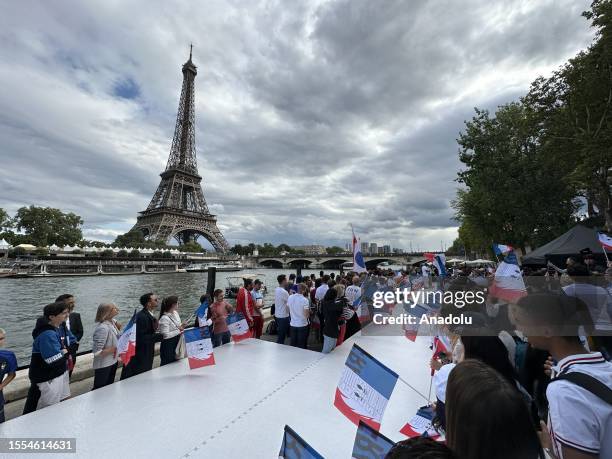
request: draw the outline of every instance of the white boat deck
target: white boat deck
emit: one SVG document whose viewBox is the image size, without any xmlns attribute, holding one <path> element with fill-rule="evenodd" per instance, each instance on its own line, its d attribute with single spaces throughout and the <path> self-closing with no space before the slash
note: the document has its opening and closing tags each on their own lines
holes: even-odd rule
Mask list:
<svg viewBox="0 0 612 459">
<path fill-rule="evenodd" d="M 353 341 L 391 368 L 423 394 L 427 395 L 430 381 L 428 363 L 431 352 L 428 348 L 429 338 L 419 338 L 413 343 L 400 336 L 370 337 L 357 335 L 328 355 L 253 339 L 215 349 L 216 365 L 189 371 L 186 360 L 162 367 L 7 422 L 0 426 L 0 437 L 76 437 L 76 454 L 51 454 L 53 458 L 98 457 L 134 458 L 157 457 L 169 458 L 190 457 L 215 458 L 278 458 L 285 423 L 290 426 L 326 458 L 350 458 L 357 428 L 333 406 L 334 392 Z M 406 438 L 398 431 L 425 401 L 399 380 L 382 419 L 381 433 L 396 441 Z"/>
</svg>

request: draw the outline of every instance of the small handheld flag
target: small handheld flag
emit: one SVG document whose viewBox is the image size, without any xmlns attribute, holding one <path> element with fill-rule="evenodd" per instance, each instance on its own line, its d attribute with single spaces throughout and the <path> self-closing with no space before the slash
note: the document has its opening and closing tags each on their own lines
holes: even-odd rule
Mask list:
<svg viewBox="0 0 612 459">
<path fill-rule="evenodd" d="M 433 427 L 432 422 L 434 415 L 433 408 L 430 406 L 425 406 L 420 408 L 417 412 L 399 432 L 410 438 L 421 436 L 427 436 L 434 440 L 438 440 L 440 436 L 439 432 Z"/>
<path fill-rule="evenodd" d="M 511 246 L 502 244 L 498 244 L 494 243 L 493 246 L 493 250 L 496 256 L 504 256 L 510 252 L 514 250 Z"/>
<path fill-rule="evenodd" d="M 387 404 L 390 398 L 398 379 L 398 375 L 369 354 L 355 343 L 347 358 L 343 372 L 335 392 L 334 406 L 357 426 L 360 420 L 366 423 L 375 430 L 379 430 L 381 421 Z"/>
<path fill-rule="evenodd" d="M 598 232 L 598 240 L 600 244 L 601 244 L 605 254 L 606 251 L 612 251 L 612 237 L 609 236 L 602 232 Z M 606 253 L 606 257 L 607 259 L 607 255 Z"/>
<path fill-rule="evenodd" d="M 198 318 L 198 323 L 200 326 L 204 326 L 206 324 L 207 320 L 207 318 L 206 320 L 209 305 L 207 300 L 205 300 L 198 308 L 195 313 L 197 320 Z"/>
<path fill-rule="evenodd" d="M 384 458 L 389 451 L 394 446 L 394 442 L 378 432 L 365 423 L 360 421 L 357 431 L 352 453 L 352 459 L 373 459 Z"/>
<path fill-rule="evenodd" d="M 213 349 L 210 331 L 208 326 L 196 328 L 189 328 L 184 330 L 184 335 L 185 339 L 187 356 L 190 369 L 193 369 L 215 364 Z"/>
<path fill-rule="evenodd" d="M 370 318 L 369 310 L 367 304 L 363 299 L 363 295 L 357 298 L 353 304 L 356 310 L 360 324 L 361 323 L 367 322 Z"/>
<path fill-rule="evenodd" d="M 252 337 L 252 334 L 249 328 L 247 321 L 242 313 L 235 313 L 227 316 L 226 322 L 232 338 L 235 343 L 239 342 Z"/>
<path fill-rule="evenodd" d="M 136 310 L 135 310 L 130 320 L 124 329 L 117 342 L 117 353 L 125 367 L 136 353 Z"/>
<path fill-rule="evenodd" d="M 279 459 L 325 459 L 316 450 L 305 441 L 292 429 L 289 426 L 285 425 L 283 439 L 280 450 L 278 455 Z"/>
<path fill-rule="evenodd" d="M 411 319 L 411 323 L 406 322 L 403 326 L 405 337 L 409 340 L 413 342 L 416 340 L 420 326 L 420 321 L 424 315 L 429 315 L 430 310 L 423 305 L 419 304 L 412 305 L 404 304 L 403 307 L 405 313 L 409 316 L 414 317 L 414 319 Z"/>
</svg>

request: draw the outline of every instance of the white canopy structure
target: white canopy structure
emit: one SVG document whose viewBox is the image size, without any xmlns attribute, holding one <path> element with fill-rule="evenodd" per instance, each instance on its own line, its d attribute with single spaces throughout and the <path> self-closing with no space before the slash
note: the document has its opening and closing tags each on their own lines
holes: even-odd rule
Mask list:
<svg viewBox="0 0 612 459">
<path fill-rule="evenodd" d="M 491 265 L 495 264 L 495 262 L 490 260 L 482 259 L 475 259 L 477 260 L 473 260 L 467 261 L 467 264 L 471 266 L 478 265 L 484 265 L 486 264 Z"/>
<path fill-rule="evenodd" d="M 15 247 L 17 248 L 21 248 L 27 251 L 32 251 L 36 249 L 36 246 L 31 244 L 20 244 Z"/>
<path fill-rule="evenodd" d="M 1 239 L 0 242 L 0 250 L 7 250 L 13 247 L 8 243 L 8 242 L 3 239 Z"/>
<path fill-rule="evenodd" d="M 431 355 L 429 338 L 419 337 L 414 343 L 401 336 L 362 336 L 358 334 L 327 355 L 293 347 L 252 339 L 219 347 L 214 352 L 216 365 L 189 371 L 187 361 L 183 360 L 113 384 L 4 423 L 1 428 L 3 437 L 76 437 L 76 454 L 54 454 L 53 458 L 96 457 L 107 455 L 110 447 L 114 458 L 182 457 L 211 458 L 277 458 L 286 423 L 325 458 L 350 458 L 357 427 L 333 406 L 334 394 L 348 354 L 354 342 L 410 383 L 414 390 L 398 380 L 383 417 L 380 432 L 395 441 L 406 439 L 399 431 L 426 401 L 415 390 L 427 396 L 430 379 L 427 363 Z"/>
</svg>

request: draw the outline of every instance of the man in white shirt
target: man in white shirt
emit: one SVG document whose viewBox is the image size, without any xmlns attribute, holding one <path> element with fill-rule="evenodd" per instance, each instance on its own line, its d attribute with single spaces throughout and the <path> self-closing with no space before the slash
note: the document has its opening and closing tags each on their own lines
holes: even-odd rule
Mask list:
<svg viewBox="0 0 612 459">
<path fill-rule="evenodd" d="M 281 274 L 277 278 L 279 285 L 275 290 L 275 311 L 274 315 L 277 326 L 277 344 L 284 344 L 289 330 L 290 322 L 290 314 L 287 305 L 289 294 L 287 291 L 287 279 L 285 275 Z"/>
<path fill-rule="evenodd" d="M 309 325 L 310 305 L 308 300 L 304 295 L 306 288 L 305 284 L 301 283 L 297 285 L 297 293 L 290 296 L 288 300 L 288 307 L 290 312 L 291 346 L 298 347 L 306 349 L 309 329 Z"/>
<path fill-rule="evenodd" d="M 601 397 L 612 392 L 612 363 L 605 361 L 600 352 L 588 353 L 582 345 L 578 337 L 577 313 L 586 307 L 582 301 L 562 295 L 547 293 L 537 293 L 521 298 L 517 304 L 511 306 L 512 319 L 519 330 L 526 335 L 530 344 L 537 348 L 549 351 L 553 359 L 559 363 L 553 367 L 554 377 L 548 386 L 546 393 L 549 404 L 549 416 L 547 426 L 543 424 L 543 432 L 549 431 L 551 447 L 556 459 L 570 459 L 607 458 L 612 457 L 612 405 Z M 582 382 L 573 379 L 576 375 L 587 380 L 591 387 L 587 388 Z M 566 336 L 571 323 L 577 324 L 570 326 L 575 330 L 571 336 Z"/>
<path fill-rule="evenodd" d="M 359 276 L 354 276 L 352 279 L 352 285 L 348 286 L 345 291 L 345 296 L 348 301 L 350 306 L 353 306 L 357 300 L 361 297 L 362 293 L 360 285 L 360 280 Z"/>
<path fill-rule="evenodd" d="M 328 291 L 329 287 L 328 283 L 330 279 L 329 275 L 324 275 L 322 278 L 322 282 L 320 286 L 316 289 L 315 294 L 315 299 L 319 304 L 323 299 L 324 297 L 326 292 Z"/>
</svg>

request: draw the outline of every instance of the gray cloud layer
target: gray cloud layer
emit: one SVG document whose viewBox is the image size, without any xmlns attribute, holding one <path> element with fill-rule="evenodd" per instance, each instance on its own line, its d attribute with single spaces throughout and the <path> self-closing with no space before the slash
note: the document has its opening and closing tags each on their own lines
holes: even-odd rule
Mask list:
<svg viewBox="0 0 612 459">
<path fill-rule="evenodd" d="M 340 243 L 349 239 L 348 222 L 353 222 L 362 239 L 425 248 L 451 242 L 457 233 L 449 203 L 455 193 L 454 177 L 458 168 L 456 137 L 475 106 L 491 108 L 520 96 L 536 76 L 549 73 L 589 43 L 593 33 L 579 13 L 588 7 L 588 1 L 499 1 L 425 2 L 342 0 L 314 2 L 109 2 L 12 2 L 0 18 L 0 160 L 0 206 L 12 211 L 24 204 L 49 205 L 79 213 L 86 219 L 86 237 L 107 239 L 128 229 L 151 198 L 168 155 L 181 81 L 180 66 L 186 59 L 188 42 L 194 41 L 194 60 L 198 68 L 196 103 L 198 162 L 208 202 L 231 244 L 254 241 Z"/>
</svg>

